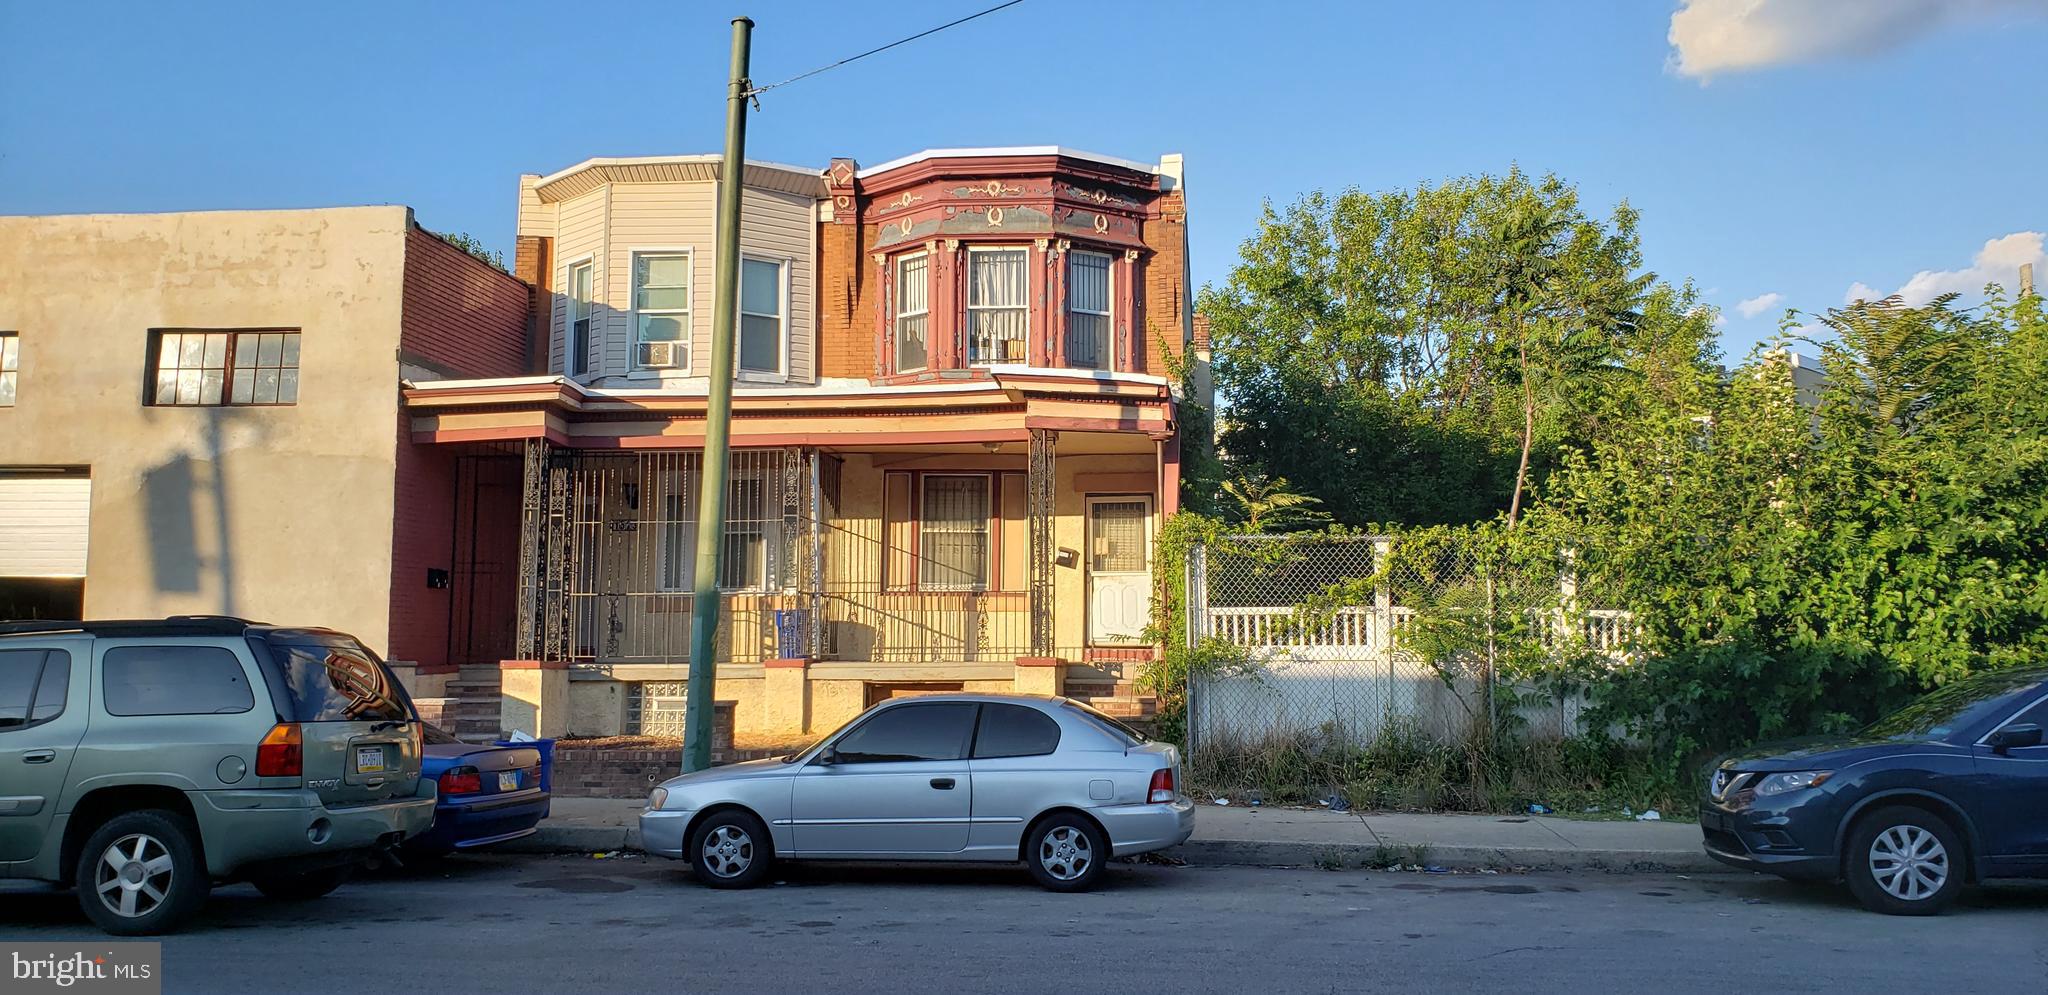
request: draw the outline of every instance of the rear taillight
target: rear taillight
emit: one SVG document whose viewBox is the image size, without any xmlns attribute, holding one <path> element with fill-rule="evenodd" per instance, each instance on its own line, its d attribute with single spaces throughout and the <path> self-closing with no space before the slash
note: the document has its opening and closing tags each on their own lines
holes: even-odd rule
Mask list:
<svg viewBox="0 0 2048 995">
<path fill-rule="evenodd" d="M 303 775 L 302 728 L 296 723 L 278 723 L 268 732 L 259 745 L 257 753 L 256 775 L 264 777 L 299 777 Z"/>
<path fill-rule="evenodd" d="M 1176 797 L 1176 781 L 1172 768 L 1163 768 L 1153 772 L 1148 791 L 1148 802 L 1153 803 L 1172 803 Z"/>
<path fill-rule="evenodd" d="M 454 795 L 479 793 L 482 789 L 482 783 L 478 770 L 472 766 L 461 766 L 450 769 L 439 776 L 438 783 L 440 793 L 444 795 Z"/>
</svg>

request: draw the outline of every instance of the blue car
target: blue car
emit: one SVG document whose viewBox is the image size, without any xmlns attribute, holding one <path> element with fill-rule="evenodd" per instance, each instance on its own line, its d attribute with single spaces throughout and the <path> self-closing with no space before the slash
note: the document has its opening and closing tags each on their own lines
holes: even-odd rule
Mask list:
<svg viewBox="0 0 2048 995">
<path fill-rule="evenodd" d="M 469 744 L 432 725 L 423 723 L 425 743 L 421 777 L 435 780 L 438 790 L 434 823 L 428 831 L 406 841 L 407 850 L 422 854 L 436 854 L 482 847 L 531 835 L 550 812 L 550 798 L 544 774 L 542 749 L 529 744 Z"/>
<path fill-rule="evenodd" d="M 1890 914 L 1925 915 L 1947 908 L 1965 884 L 1993 878 L 2048 878 L 2048 745 L 2042 741 L 2048 721 L 2048 668 L 1994 670 L 1954 681 L 1854 735 L 1761 747 L 1720 761 L 1712 771 L 1699 809 L 1706 852 L 1723 863 L 1791 878 L 1843 881 L 1866 908 Z"/>
</svg>

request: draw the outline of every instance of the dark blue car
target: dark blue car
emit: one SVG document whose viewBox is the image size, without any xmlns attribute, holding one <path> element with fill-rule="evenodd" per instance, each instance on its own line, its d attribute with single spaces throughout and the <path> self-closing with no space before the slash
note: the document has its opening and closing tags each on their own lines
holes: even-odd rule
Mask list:
<svg viewBox="0 0 2048 995">
<path fill-rule="evenodd" d="M 1843 881 L 1866 908 L 1892 914 L 1936 914 L 1954 901 L 1963 885 L 1996 877 L 2048 877 L 2048 746 L 2043 745 L 2043 726 L 2048 724 L 2048 669 L 2009 669 L 1978 674 L 1949 684 L 1852 736 L 1767 746 L 1721 760 L 1713 767 L 1699 813 L 1708 854 L 1724 863 L 1792 878 Z"/>
<path fill-rule="evenodd" d="M 430 724 L 424 724 L 425 742 L 421 777 L 434 780 L 439 790 L 432 829 L 406 841 L 407 848 L 416 853 L 434 854 L 481 847 L 531 835 L 550 812 L 550 796 L 545 783 L 542 749 L 524 744 L 468 744 Z"/>
</svg>

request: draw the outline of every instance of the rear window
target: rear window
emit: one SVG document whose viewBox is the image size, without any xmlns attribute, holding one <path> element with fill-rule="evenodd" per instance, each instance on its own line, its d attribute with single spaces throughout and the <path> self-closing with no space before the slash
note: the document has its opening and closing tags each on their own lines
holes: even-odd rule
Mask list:
<svg viewBox="0 0 2048 995">
<path fill-rule="evenodd" d="M 1078 701 L 1066 699 L 1063 706 L 1075 711 L 1117 740 L 1129 745 L 1137 745 L 1150 741 L 1144 734 L 1117 719 Z"/>
<path fill-rule="evenodd" d="M 219 714 L 247 712 L 254 707 L 254 698 L 241 663 L 233 652 L 219 647 L 189 646 L 125 646 L 107 650 L 103 656 L 102 671 L 105 710 L 113 716 L 132 716 Z"/>
<path fill-rule="evenodd" d="M 1053 719 L 1037 709 L 1013 704 L 989 702 L 981 705 L 981 713 L 972 756 L 977 759 L 1036 756 L 1053 753 L 1057 748 L 1060 737 L 1060 727 Z"/>
<path fill-rule="evenodd" d="M 385 666 L 370 651 L 350 640 L 309 640 L 274 635 L 265 640 L 283 688 L 287 722 L 410 720 L 411 716 L 408 700 Z"/>
</svg>

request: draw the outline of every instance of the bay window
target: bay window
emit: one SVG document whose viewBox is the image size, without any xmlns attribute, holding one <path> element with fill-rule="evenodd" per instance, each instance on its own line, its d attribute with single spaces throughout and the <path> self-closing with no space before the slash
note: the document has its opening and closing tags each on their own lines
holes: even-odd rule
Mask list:
<svg viewBox="0 0 2048 995">
<path fill-rule="evenodd" d="M 1068 366 L 1107 370 L 1112 367 L 1110 346 L 1111 304 L 1111 259 L 1108 255 L 1094 252 L 1074 251 L 1069 254 L 1067 299 L 1068 325 L 1066 355 Z"/>
<path fill-rule="evenodd" d="M 584 375 L 588 369 L 588 356 L 593 307 L 593 287 L 594 263 L 587 260 L 570 266 L 567 282 L 568 297 L 567 330 L 567 369 L 571 375 Z"/>
<path fill-rule="evenodd" d="M 671 368 L 686 369 L 690 366 L 691 256 L 682 252 L 635 252 L 632 257 L 632 296 L 635 330 L 635 366 L 643 368 Z"/>
<path fill-rule="evenodd" d="M 895 324 L 895 369 L 901 373 L 926 369 L 930 359 L 927 334 L 928 314 L 928 256 L 919 252 L 902 258 L 897 261 Z"/>
<path fill-rule="evenodd" d="M 974 365 L 1027 362 L 1028 288 L 1028 252 L 1024 247 L 982 248 L 969 249 L 967 319 L 968 363 Z"/>
<path fill-rule="evenodd" d="M 784 373 L 786 318 L 784 307 L 784 268 L 782 263 L 744 257 L 742 267 L 738 353 L 739 370 L 745 374 L 779 376 Z"/>
</svg>

